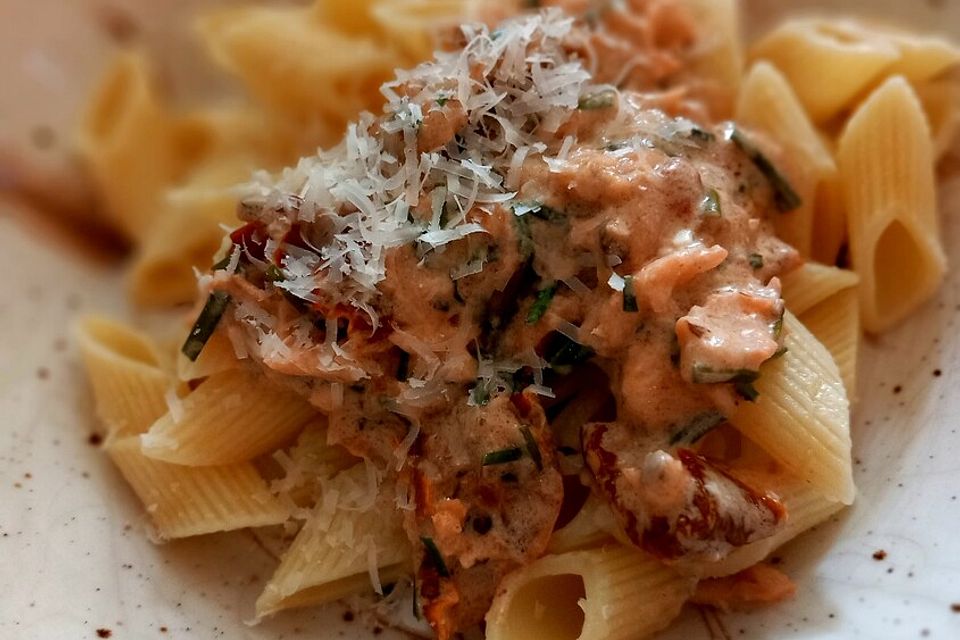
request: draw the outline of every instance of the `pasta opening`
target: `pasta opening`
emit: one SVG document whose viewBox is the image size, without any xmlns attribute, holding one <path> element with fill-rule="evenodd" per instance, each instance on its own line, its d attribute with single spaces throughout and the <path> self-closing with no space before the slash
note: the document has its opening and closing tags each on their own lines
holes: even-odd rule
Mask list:
<svg viewBox="0 0 960 640">
<path fill-rule="evenodd" d="M 916 305 L 926 294 L 925 278 L 928 267 L 928 253 L 918 242 L 912 233 L 898 220 L 894 220 L 888 225 L 879 238 L 874 253 L 874 271 L 876 282 L 874 292 L 877 317 L 894 320 L 902 316 Z"/>
<path fill-rule="evenodd" d="M 537 638 L 541 640 L 575 640 L 580 637 L 585 618 L 580 602 L 585 596 L 585 588 L 582 576 L 573 574 L 543 576 L 532 580 L 519 589 L 512 600 L 500 626 L 510 632 L 502 637 L 518 639 Z"/>
<path fill-rule="evenodd" d="M 131 99 L 136 90 L 134 86 L 136 72 L 129 60 L 125 62 L 114 69 L 104 86 L 89 117 L 88 128 L 94 138 L 101 139 L 108 139 L 112 137 L 113 132 L 117 130 L 123 114 L 129 110 Z"/>
</svg>

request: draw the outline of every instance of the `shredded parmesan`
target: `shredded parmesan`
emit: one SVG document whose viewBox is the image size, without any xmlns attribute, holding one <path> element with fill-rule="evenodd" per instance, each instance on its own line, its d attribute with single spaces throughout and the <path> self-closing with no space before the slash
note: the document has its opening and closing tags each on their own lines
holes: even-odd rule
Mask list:
<svg viewBox="0 0 960 640">
<path fill-rule="evenodd" d="M 574 21 L 555 8 L 504 23 L 494 33 L 481 24 L 461 27 L 467 43 L 462 51 L 436 53 L 435 59 L 409 71 L 397 71 L 397 79 L 381 87 L 388 101 L 380 118 L 366 113 L 348 127 L 341 145 L 308 158 L 274 176 L 259 171 L 244 191 L 242 207 L 248 218 L 270 222 L 279 216 L 287 223 L 323 225 L 327 240 L 314 251 L 287 247 L 280 266 L 284 277 L 276 286 L 309 303 L 324 299 L 348 302 L 368 315 L 375 330 L 380 319 L 375 305 L 377 286 L 386 276 L 385 256 L 390 248 L 416 242 L 432 251 L 476 233 L 487 233 L 476 217 L 514 199 L 523 163 L 549 150 L 524 123 L 536 121 L 543 132 L 557 131 L 575 112 L 590 78 L 582 63 L 563 48 Z M 451 101 L 464 110 L 468 125 L 458 132 L 458 139 L 437 150 L 422 153 L 417 146 L 425 112 Z M 237 309 L 238 319 L 270 331 L 271 326 L 250 309 Z M 484 262 L 474 260 L 452 274 L 455 278 L 480 272 Z M 576 140 L 567 135 L 555 156 L 563 160 Z M 428 198 L 429 218 L 418 218 L 420 199 Z M 279 351 L 283 346 L 268 339 L 261 347 Z"/>
</svg>

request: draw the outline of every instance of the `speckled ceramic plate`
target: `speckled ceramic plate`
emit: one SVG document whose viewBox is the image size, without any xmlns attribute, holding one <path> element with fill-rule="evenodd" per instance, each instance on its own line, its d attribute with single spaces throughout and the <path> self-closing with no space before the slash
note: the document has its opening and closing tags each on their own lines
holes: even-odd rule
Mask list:
<svg viewBox="0 0 960 640">
<path fill-rule="evenodd" d="M 244 532 L 153 546 L 143 536 L 140 506 L 106 458 L 87 441 L 94 428 L 88 394 L 68 332 L 69 321 L 90 310 L 124 313 L 120 270 L 95 264 L 21 223 L 10 205 L 0 202 L 0 272 L 3 276 L 0 343 L 0 638 L 17 640 L 113 637 L 117 639 L 186 638 L 272 639 L 305 637 L 367 640 L 377 631 L 371 622 L 346 621 L 341 607 L 292 613 L 254 628 L 245 625 L 257 593 L 275 564 L 269 545 Z M 783 569 L 798 582 L 798 597 L 782 606 L 747 615 L 705 615 L 691 608 L 665 637 L 672 639 L 727 638 L 960 638 L 960 349 L 955 323 L 960 314 L 960 274 L 952 272 L 940 296 L 900 329 L 864 345 L 854 431 L 855 473 L 860 492 L 856 506 L 777 553 Z M 863 10 L 894 17 L 900 22 L 960 34 L 960 4 L 957 0 L 818 2 L 843 11 Z M 944 233 L 952 260 L 960 256 L 960 180 L 945 185 Z M 748 5 L 753 25 L 768 22 L 788 8 L 812 3 L 784 0 L 752 0 Z M 399 637 L 382 630 L 381 638 Z"/>
</svg>

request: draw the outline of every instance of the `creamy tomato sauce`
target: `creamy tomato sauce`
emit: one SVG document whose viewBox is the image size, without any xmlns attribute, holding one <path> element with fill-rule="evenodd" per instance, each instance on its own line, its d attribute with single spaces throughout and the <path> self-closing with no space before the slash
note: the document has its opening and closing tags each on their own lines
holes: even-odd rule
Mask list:
<svg viewBox="0 0 960 640">
<path fill-rule="evenodd" d="M 222 322 L 237 351 L 270 378 L 298 390 L 329 416 L 328 440 L 376 466 L 382 491 L 393 492 L 415 553 L 418 605 L 441 639 L 482 620 L 501 578 L 544 554 L 571 483 L 582 482 L 608 503 L 627 539 L 665 561 L 713 560 L 776 531 L 787 515 L 776 497 L 746 483 L 696 451 L 695 443 L 740 403 L 753 401 L 760 365 L 779 354 L 783 304 L 778 276 L 799 265 L 797 252 L 773 236 L 771 217 L 788 214 L 796 198 L 749 134 L 716 120 L 704 82 L 688 75 L 683 60 L 699 38 L 691 19 L 672 2 L 633 2 L 574 20 L 555 10 L 505 23 L 496 29 L 465 27 L 460 50 L 448 52 L 384 87 L 389 103 L 382 117 L 363 116 L 339 147 L 257 184 L 239 207 L 246 224 L 232 234 L 221 264 L 202 284 L 231 298 Z M 568 411 L 580 401 L 590 402 L 590 413 Z M 566 414 L 562 431 L 552 421 Z"/>
</svg>

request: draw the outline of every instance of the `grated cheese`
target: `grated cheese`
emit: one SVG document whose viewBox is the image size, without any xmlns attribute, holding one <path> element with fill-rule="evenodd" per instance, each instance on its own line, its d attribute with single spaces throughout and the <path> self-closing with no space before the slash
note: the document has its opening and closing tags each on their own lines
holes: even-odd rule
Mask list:
<svg viewBox="0 0 960 640">
<path fill-rule="evenodd" d="M 287 250 L 280 266 L 285 279 L 276 285 L 304 301 L 315 302 L 324 298 L 348 302 L 368 315 L 375 330 L 380 322 L 375 303 L 378 285 L 386 276 L 385 260 L 388 249 L 415 242 L 432 251 L 476 233 L 487 233 L 474 217 L 515 199 L 522 165 L 537 157 L 544 158 L 548 148 L 537 136 L 559 129 L 575 111 L 590 77 L 581 62 L 564 49 L 564 40 L 570 33 L 574 21 L 556 8 L 526 16 L 505 23 L 494 32 L 482 24 L 461 27 L 467 43 L 462 51 L 437 53 L 435 59 L 408 71 L 398 71 L 396 79 L 380 88 L 388 101 L 379 119 L 366 112 L 348 127 L 341 145 L 302 160 L 274 176 L 259 171 L 245 189 L 241 208 L 246 217 L 271 222 L 325 225 L 324 243 L 313 250 Z M 417 145 L 425 111 L 463 108 L 468 125 L 458 132 L 459 139 L 431 152 L 420 152 Z M 237 310 L 238 320 L 258 325 L 267 333 L 273 328 L 250 309 Z M 430 205 L 429 221 L 416 218 L 421 198 L 427 198 Z M 456 278 L 483 270 L 483 262 L 474 262 L 455 274 Z M 567 135 L 556 157 L 565 158 L 575 140 Z M 539 122 L 534 132 L 524 123 Z M 275 341 L 269 347 L 282 349 Z"/>
</svg>

